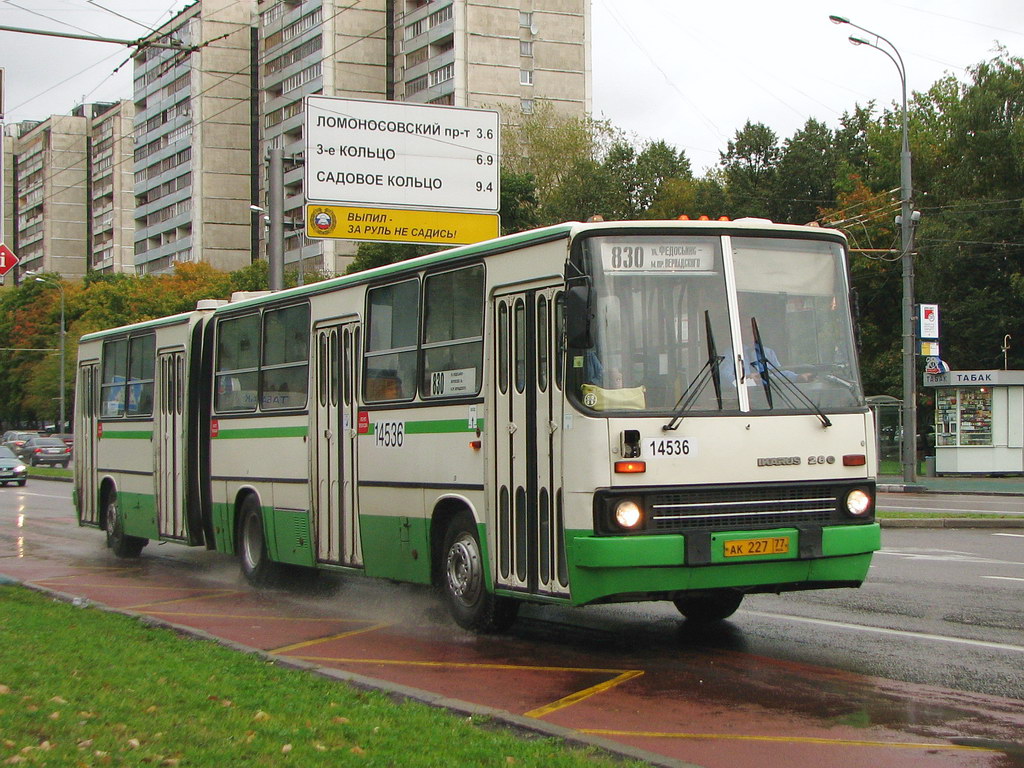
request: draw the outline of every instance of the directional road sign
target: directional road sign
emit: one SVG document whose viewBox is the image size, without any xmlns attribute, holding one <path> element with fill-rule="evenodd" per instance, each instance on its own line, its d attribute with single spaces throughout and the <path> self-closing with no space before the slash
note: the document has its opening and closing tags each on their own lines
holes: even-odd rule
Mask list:
<svg viewBox="0 0 1024 768">
<path fill-rule="evenodd" d="M 11 249 L 5 244 L 0 243 L 0 276 L 4 276 L 18 264 L 19 259 Z"/>
</svg>

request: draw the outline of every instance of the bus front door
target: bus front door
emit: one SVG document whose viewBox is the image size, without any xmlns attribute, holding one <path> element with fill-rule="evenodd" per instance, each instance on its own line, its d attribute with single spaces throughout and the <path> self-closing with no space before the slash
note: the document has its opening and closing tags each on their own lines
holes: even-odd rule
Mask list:
<svg viewBox="0 0 1024 768">
<path fill-rule="evenodd" d="M 98 408 L 99 367 L 98 363 L 84 363 L 79 368 L 78 374 L 77 413 L 77 423 L 74 448 L 75 482 L 78 493 L 78 512 L 80 522 L 99 526 L 99 501 L 97 497 L 97 476 Z"/>
<path fill-rule="evenodd" d="M 552 287 L 495 296 L 493 309 L 496 374 L 494 378 L 495 397 L 494 452 L 494 526 L 496 582 L 499 586 L 517 591 L 549 595 L 567 595 L 569 587 L 565 556 L 560 477 L 562 404 L 561 377 L 557 375 L 556 319 L 557 289 Z"/>
<path fill-rule="evenodd" d="M 184 442 L 185 354 L 181 349 L 158 353 L 156 361 L 156 395 L 153 418 L 155 455 L 156 497 L 160 538 L 184 540 L 187 534 L 184 510 Z"/>
<path fill-rule="evenodd" d="M 317 560 L 322 563 L 358 567 L 362 562 L 355 476 L 356 425 L 355 372 L 360 331 L 357 322 L 340 324 L 320 325 L 315 329 L 316 359 L 315 381 L 316 403 L 313 412 L 313 528 L 316 533 Z"/>
</svg>

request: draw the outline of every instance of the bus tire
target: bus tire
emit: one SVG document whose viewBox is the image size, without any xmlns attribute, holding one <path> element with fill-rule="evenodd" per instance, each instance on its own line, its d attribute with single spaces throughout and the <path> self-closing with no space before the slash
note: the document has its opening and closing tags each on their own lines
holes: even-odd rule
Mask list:
<svg viewBox="0 0 1024 768">
<path fill-rule="evenodd" d="M 516 600 L 495 595 L 487 589 L 484 578 L 484 563 L 475 522 L 469 512 L 461 512 L 451 520 L 446 532 L 442 553 L 441 588 L 450 613 L 457 624 L 465 629 L 482 632 L 503 632 L 512 625 L 517 615 L 519 604 Z"/>
<path fill-rule="evenodd" d="M 270 559 L 268 554 L 261 509 L 255 494 L 249 494 L 244 499 L 239 509 L 238 546 L 242 571 L 246 579 L 255 586 L 266 586 L 276 581 L 280 571 L 279 565 Z"/>
<path fill-rule="evenodd" d="M 111 489 L 106 496 L 104 508 L 104 523 L 107 545 L 118 558 L 138 558 L 142 550 L 148 543 L 148 539 L 125 534 L 123 528 L 123 519 L 119 510 L 117 490 Z"/>
<path fill-rule="evenodd" d="M 724 620 L 733 614 L 738 608 L 743 598 L 743 593 L 733 589 L 720 589 L 686 596 L 674 599 L 673 603 L 682 615 L 689 621 L 700 623 L 710 623 Z"/>
</svg>

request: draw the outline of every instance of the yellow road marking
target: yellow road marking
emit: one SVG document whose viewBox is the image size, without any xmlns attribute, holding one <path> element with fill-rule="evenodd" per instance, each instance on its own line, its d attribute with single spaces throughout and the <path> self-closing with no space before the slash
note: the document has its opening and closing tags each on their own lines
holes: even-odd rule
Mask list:
<svg viewBox="0 0 1024 768">
<path fill-rule="evenodd" d="M 620 670 L 604 668 L 586 668 L 500 664 L 464 662 L 446 662 L 382 659 L 330 657 L 301 655 L 297 658 L 309 661 L 330 662 L 348 664 L 366 664 L 444 668 L 476 669 L 483 670 L 557 672 L 593 674 L 617 674 L 612 679 L 576 692 L 547 705 L 525 712 L 525 716 L 539 718 L 552 712 L 566 708 L 597 694 L 601 693 L 644 674 L 643 670 Z"/>
<path fill-rule="evenodd" d="M 345 618 L 321 617 L 292 617 L 255 614 L 251 615 L 223 613 L 206 613 L 177 611 L 145 610 L 147 614 L 166 616 L 172 616 L 206 618 L 217 618 L 243 620 L 260 620 L 290 622 L 323 622 L 342 623 L 346 622 L 353 623 L 365 623 L 365 620 Z"/>
<path fill-rule="evenodd" d="M 882 747 L 908 749 L 955 750 L 968 750 L 992 752 L 1001 751 L 992 748 L 966 745 L 931 743 L 886 742 L 861 740 L 835 739 L 816 737 L 800 737 L 740 735 L 734 734 L 654 732 L 580 728 L 580 732 L 600 736 L 697 740 L 714 740 L 812 744 L 846 746 Z"/>
<path fill-rule="evenodd" d="M 296 643 L 268 651 L 275 654 L 288 652 L 302 648 L 309 647 L 333 640 L 342 639 L 388 627 L 391 624 L 381 623 L 359 629 L 324 637 Z"/>
<path fill-rule="evenodd" d="M 74 573 L 60 576 L 44 577 L 35 581 L 52 581 L 76 578 L 85 575 L 91 575 L 95 573 L 104 573 L 108 572 L 117 573 L 134 573 L 141 572 L 142 568 L 136 567 L 96 566 L 92 567 L 84 567 Z"/>
<path fill-rule="evenodd" d="M 249 593 L 228 589 L 213 590 L 211 589 L 195 588 L 195 591 L 209 593 L 166 600 L 149 602 L 126 607 L 122 610 L 143 610 L 150 612 L 148 606 L 155 606 L 170 605 L 183 602 L 221 598 L 231 595 L 244 595 Z M 178 588 L 179 593 L 184 588 Z"/>
<path fill-rule="evenodd" d="M 595 685 L 572 694 L 542 707 L 523 713 L 528 717 L 539 718 L 556 711 L 566 708 L 597 694 L 601 693 L 644 674 L 643 670 L 632 670 L 623 672 L 611 680 Z"/>
<path fill-rule="evenodd" d="M 501 670 L 585 673 L 599 674 L 603 673 L 638 674 L 643 674 L 637 671 L 612 670 L 605 668 L 588 668 L 498 664 L 489 663 L 457 662 L 356 658 L 315 656 L 303 656 L 296 657 L 304 660 L 315 661 L 328 661 L 340 663 L 361 663 L 385 665 L 433 667 L 442 668 L 459 668 Z"/>
</svg>

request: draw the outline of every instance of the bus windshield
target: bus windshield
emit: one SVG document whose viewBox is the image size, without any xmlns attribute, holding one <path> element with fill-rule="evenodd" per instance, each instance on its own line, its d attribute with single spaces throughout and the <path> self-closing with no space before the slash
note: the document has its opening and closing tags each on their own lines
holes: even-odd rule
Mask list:
<svg viewBox="0 0 1024 768">
<path fill-rule="evenodd" d="M 592 348 L 568 350 L 569 385 L 585 409 L 596 411 L 632 410 L 665 413 L 683 408 L 689 413 L 826 411 L 864 406 L 854 352 L 843 248 L 835 241 L 754 236 L 646 235 L 594 237 L 584 240 L 582 265 L 591 278 Z"/>
</svg>

